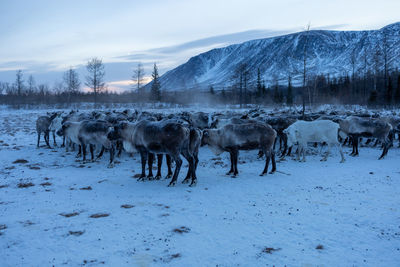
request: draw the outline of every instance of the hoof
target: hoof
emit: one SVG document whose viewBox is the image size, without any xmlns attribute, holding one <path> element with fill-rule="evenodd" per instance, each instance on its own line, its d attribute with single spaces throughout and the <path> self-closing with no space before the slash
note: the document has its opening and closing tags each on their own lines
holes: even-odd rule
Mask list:
<svg viewBox="0 0 400 267">
<path fill-rule="evenodd" d="M 275 169 L 273 172 L 272 170 L 268 173 L 270 174 L 274 174 L 275 173 Z"/>
<path fill-rule="evenodd" d="M 114 163 L 109 163 L 111 164 L 108 164 L 107 168 L 113 168 L 114 167 Z"/>
<path fill-rule="evenodd" d="M 171 179 L 172 175 L 171 174 L 167 174 L 169 175 L 165 176 L 165 179 Z"/>
<path fill-rule="evenodd" d="M 156 177 L 155 175 L 155 180 L 160 180 L 161 179 L 161 175 L 157 175 Z"/>
<path fill-rule="evenodd" d="M 152 180 L 154 180 L 154 176 L 153 175 L 149 175 L 148 177 L 147 175 L 147 179 L 151 181 Z"/>
<path fill-rule="evenodd" d="M 176 184 L 175 180 L 174 182 L 169 183 L 168 187 L 174 187 Z"/>
<path fill-rule="evenodd" d="M 233 178 L 237 178 L 237 175 L 232 175 L 229 177 Z"/>
<path fill-rule="evenodd" d="M 192 183 L 188 186 L 191 187 L 195 187 L 197 184 L 197 180 L 196 180 L 192 181 Z"/>
<path fill-rule="evenodd" d="M 231 171 L 228 172 L 224 175 L 228 175 L 228 176 L 234 173 Z"/>
<path fill-rule="evenodd" d="M 261 177 L 264 176 L 265 173 L 261 173 L 259 176 Z"/>
<path fill-rule="evenodd" d="M 136 180 L 139 181 L 143 181 L 144 183 L 146 176 L 141 176 Z"/>
<path fill-rule="evenodd" d="M 182 183 L 182 184 L 186 184 L 189 183 L 189 178 L 187 178 L 183 180 Z"/>
</svg>

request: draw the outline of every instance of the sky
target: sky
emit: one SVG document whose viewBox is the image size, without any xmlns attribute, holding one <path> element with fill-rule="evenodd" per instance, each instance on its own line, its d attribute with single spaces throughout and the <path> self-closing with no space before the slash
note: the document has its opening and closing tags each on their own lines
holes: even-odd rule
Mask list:
<svg viewBox="0 0 400 267">
<path fill-rule="evenodd" d="M 12 83 L 15 79 L 15 72 L 19 69 L 23 70 L 25 80 L 32 74 L 37 83 L 46 83 L 50 85 L 61 81 L 63 72 L 71 67 L 76 68 L 83 82 L 86 73 L 85 65 L 90 58 L 97 57 L 104 61 L 106 74 L 105 79 L 110 89 L 118 91 L 129 89 L 134 68 L 140 61 L 144 66 L 147 80 L 149 81 L 153 64 L 156 63 L 161 74 L 187 61 L 191 57 L 214 48 L 255 39 L 264 38 L 301 31 L 310 23 L 312 29 L 345 30 L 365 30 L 378 29 L 388 24 L 400 21 L 400 0 L 309 0 L 305 1 L 295 0 L 272 1 L 268 0 L 203 0 L 199 1 L 183 0 L 149 0 L 145 1 L 127 0 L 112 1 L 100 0 L 34 0 L 0 0 L 0 81 Z"/>
</svg>

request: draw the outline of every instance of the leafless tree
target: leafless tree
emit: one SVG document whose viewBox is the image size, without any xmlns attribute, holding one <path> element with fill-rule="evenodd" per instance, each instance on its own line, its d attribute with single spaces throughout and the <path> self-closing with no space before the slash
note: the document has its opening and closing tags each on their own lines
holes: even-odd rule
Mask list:
<svg viewBox="0 0 400 267">
<path fill-rule="evenodd" d="M 30 75 L 27 82 L 28 82 L 28 86 L 27 89 L 28 91 L 27 90 L 28 95 L 33 94 L 36 90 L 36 84 L 33 76 L 31 75 Z"/>
<path fill-rule="evenodd" d="M 377 85 L 379 72 L 381 67 L 382 53 L 381 48 L 378 44 L 375 48 L 375 52 L 373 56 L 374 70 L 374 90 L 377 90 Z"/>
<path fill-rule="evenodd" d="M 81 85 L 78 74 L 72 67 L 64 73 L 63 77 L 63 81 L 66 91 L 70 94 L 74 94 L 78 92 L 79 92 L 80 86 Z"/>
<path fill-rule="evenodd" d="M 364 46 L 363 61 L 363 96 L 364 100 L 366 99 L 367 95 L 367 78 L 369 62 L 368 61 L 368 56 L 369 52 L 366 45 Z"/>
<path fill-rule="evenodd" d="M 8 84 L 10 83 L 4 82 L 0 82 L 0 95 L 10 94 L 12 93 L 10 89 L 12 87 Z"/>
<path fill-rule="evenodd" d="M 305 94 L 306 94 L 305 90 L 308 89 L 308 94 L 310 106 L 311 106 L 311 96 L 309 88 L 307 86 L 307 53 L 308 41 L 308 37 L 310 29 L 310 23 L 309 23 L 306 28 L 305 32 L 303 34 L 305 35 L 304 40 L 303 59 L 303 90 L 302 97 L 303 111 L 302 109 L 303 116 L 304 118 L 305 110 Z"/>
<path fill-rule="evenodd" d="M 97 94 L 105 89 L 105 85 L 104 78 L 105 75 L 104 66 L 101 59 L 95 58 L 91 58 L 93 59 L 89 60 L 86 67 L 89 74 L 90 75 L 86 76 L 86 81 L 85 85 L 92 89 L 94 94 L 94 99 L 95 105 L 97 102 Z"/>
<path fill-rule="evenodd" d="M 388 36 L 387 31 L 385 28 L 383 32 L 382 52 L 384 67 L 384 80 L 385 90 L 388 86 L 388 74 L 389 64 L 389 60 L 390 54 L 389 56 L 390 49 L 388 41 Z"/>
<path fill-rule="evenodd" d="M 52 89 L 53 92 L 57 95 L 58 95 L 62 94 L 65 90 L 65 88 L 62 82 L 56 81 L 53 86 Z"/>
<path fill-rule="evenodd" d="M 135 89 L 136 87 L 137 92 L 140 92 L 141 86 L 142 85 L 144 81 L 144 77 L 145 73 L 144 72 L 143 65 L 139 62 L 136 69 L 134 69 L 132 77 L 132 81 L 134 82 L 133 89 Z"/>
<path fill-rule="evenodd" d="M 21 96 L 22 93 L 24 88 L 24 84 L 22 70 L 17 70 L 16 74 L 16 78 L 14 86 L 15 86 L 17 93 L 18 96 Z"/>
<path fill-rule="evenodd" d="M 243 103 L 247 101 L 247 87 L 250 76 L 250 72 L 246 63 L 241 63 L 236 69 L 234 75 L 235 80 L 237 81 L 237 85 L 236 86 L 238 90 L 239 88 L 239 102 L 241 108 L 243 104 Z"/>
</svg>

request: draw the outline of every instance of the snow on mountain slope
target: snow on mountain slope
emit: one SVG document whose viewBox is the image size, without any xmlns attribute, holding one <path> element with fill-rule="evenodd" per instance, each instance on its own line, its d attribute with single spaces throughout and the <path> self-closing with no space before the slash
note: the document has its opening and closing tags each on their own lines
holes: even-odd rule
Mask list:
<svg viewBox="0 0 400 267">
<path fill-rule="evenodd" d="M 389 56 L 389 65 L 394 68 L 400 64 L 400 21 L 378 30 L 362 31 L 338 31 L 316 30 L 308 32 L 300 32 L 287 35 L 249 41 L 209 51 L 190 58 L 188 62 L 173 69 L 161 76 L 160 80 L 163 90 L 205 89 L 212 85 L 218 89 L 232 85 L 236 68 L 241 64 L 246 63 L 251 73 L 250 82 L 255 82 L 257 69 L 260 68 L 262 77 L 267 84 L 271 84 L 276 80 L 286 84 L 287 79 L 290 74 L 295 83 L 301 81 L 303 65 L 304 46 L 306 45 L 307 63 L 309 74 L 329 74 L 331 77 L 351 73 L 353 67 L 351 59 L 354 55 L 356 71 L 363 71 L 365 63 L 364 56 L 366 52 L 368 68 L 373 69 L 376 51 L 380 51 L 379 60 L 383 66 L 383 50 L 385 35 Z"/>
</svg>

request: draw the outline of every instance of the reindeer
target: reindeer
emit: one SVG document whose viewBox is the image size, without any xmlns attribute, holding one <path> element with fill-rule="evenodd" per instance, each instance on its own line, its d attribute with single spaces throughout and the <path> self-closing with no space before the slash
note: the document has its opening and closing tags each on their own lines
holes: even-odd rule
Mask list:
<svg viewBox="0 0 400 267">
<path fill-rule="evenodd" d="M 227 174 L 235 178 L 238 174 L 238 169 L 237 167 L 239 150 L 249 150 L 258 149 L 262 150 L 266 157 L 265 167 L 260 176 L 262 176 L 268 172 L 268 167 L 270 159 L 272 158 L 272 168 L 271 173 L 276 171 L 275 155 L 273 147 L 277 134 L 270 126 L 262 123 L 249 123 L 245 124 L 230 124 L 218 129 L 209 129 L 203 131 L 202 145 L 208 145 L 211 150 L 217 155 L 219 155 L 225 151 L 230 152 L 231 167 Z"/>
<path fill-rule="evenodd" d="M 48 148 L 52 148 L 51 147 L 49 143 L 49 136 L 50 128 L 49 130 L 50 125 L 53 120 L 53 119 L 59 114 L 55 112 L 53 113 L 52 113 L 48 116 L 41 116 L 37 119 L 36 124 L 36 128 L 38 136 L 37 141 L 37 148 L 39 148 L 40 139 L 41 133 L 44 133 L 44 139 Z"/>
<path fill-rule="evenodd" d="M 340 131 L 341 131 L 352 139 L 353 148 L 351 156 L 358 156 L 358 145 L 360 137 L 372 137 L 377 139 L 382 142 L 383 146 L 383 150 L 381 155 L 378 159 L 383 159 L 386 155 L 391 145 L 390 134 L 393 128 L 388 122 L 383 121 L 379 119 L 367 118 L 362 118 L 354 116 L 351 116 L 339 122 L 340 127 Z"/>
<path fill-rule="evenodd" d="M 343 153 L 338 138 L 339 124 L 336 123 L 329 120 L 302 121 L 301 121 L 301 120 L 294 123 L 287 128 L 283 132 L 287 135 L 288 139 L 288 146 L 292 147 L 291 146 L 297 142 L 299 146 L 297 156 L 297 158 L 300 162 L 300 154 L 302 151 L 303 157 L 302 161 L 305 162 L 306 161 L 305 152 L 308 142 L 324 142 L 328 144 L 328 151 L 324 158 L 320 161 L 326 161 L 329 154 L 332 145 L 336 146 L 339 150 L 341 157 L 341 164 L 345 161 Z"/>
<path fill-rule="evenodd" d="M 174 174 L 171 181 L 168 186 L 175 186 L 176 184 L 182 163 L 181 154 L 185 157 L 189 164 L 189 168 L 193 174 L 189 175 L 193 178 L 190 186 L 196 185 L 197 181 L 195 172 L 193 155 L 189 152 L 190 130 L 186 127 L 176 122 L 166 121 L 155 122 L 147 120 L 143 120 L 136 123 L 122 123 L 114 127 L 114 130 L 107 135 L 110 140 L 115 140 L 121 138 L 123 142 L 124 149 L 130 152 L 139 151 L 141 156 L 142 172 L 139 180 L 144 180 L 146 176 L 145 171 L 146 163 L 149 153 L 162 154 L 170 155 L 176 164 Z"/>
</svg>

